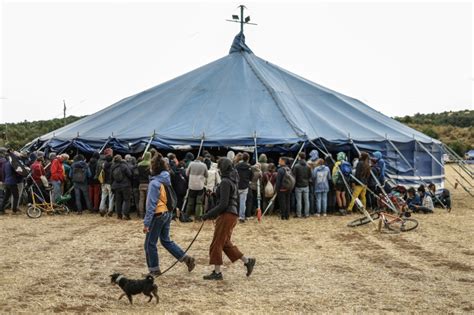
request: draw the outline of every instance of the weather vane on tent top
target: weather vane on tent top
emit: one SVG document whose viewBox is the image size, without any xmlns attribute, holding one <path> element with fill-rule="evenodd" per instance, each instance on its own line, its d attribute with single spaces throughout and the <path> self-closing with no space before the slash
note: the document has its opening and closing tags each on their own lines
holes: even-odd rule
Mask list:
<svg viewBox="0 0 474 315">
<path fill-rule="evenodd" d="M 240 19 L 238 15 L 232 15 L 232 20 L 227 20 L 225 21 L 240 23 L 241 25 L 241 33 L 243 33 L 243 25 L 245 24 L 256 25 L 258 25 L 254 23 L 250 23 L 250 16 L 245 17 L 245 20 L 244 17 L 244 8 L 247 9 L 244 5 L 240 5 L 238 6 L 240 9 Z"/>
</svg>

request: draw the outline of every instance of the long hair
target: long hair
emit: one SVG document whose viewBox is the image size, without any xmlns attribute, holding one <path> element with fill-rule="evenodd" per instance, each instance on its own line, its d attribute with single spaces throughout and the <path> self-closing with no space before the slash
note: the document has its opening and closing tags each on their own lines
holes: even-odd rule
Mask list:
<svg viewBox="0 0 474 315">
<path fill-rule="evenodd" d="M 167 163 L 166 162 L 161 154 L 157 152 L 153 157 L 151 161 L 151 175 L 154 176 L 159 175 L 160 173 L 164 171 L 168 171 Z"/>
<path fill-rule="evenodd" d="M 371 169 L 369 161 L 369 155 L 368 153 L 363 151 L 364 152 L 361 152 L 360 158 L 358 163 L 361 163 L 361 174 L 360 172 L 361 177 L 365 178 L 369 178 Z"/>
</svg>

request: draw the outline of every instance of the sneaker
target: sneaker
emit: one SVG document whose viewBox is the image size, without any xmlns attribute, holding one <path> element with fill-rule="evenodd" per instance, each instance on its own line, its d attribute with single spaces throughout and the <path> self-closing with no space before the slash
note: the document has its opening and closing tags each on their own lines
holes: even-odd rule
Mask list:
<svg viewBox="0 0 474 315">
<path fill-rule="evenodd" d="M 347 213 L 345 209 L 339 209 L 339 213 L 343 216 L 347 215 Z"/>
<path fill-rule="evenodd" d="M 316 217 L 320 217 L 320 214 L 318 213 L 317 212 Z"/>
<path fill-rule="evenodd" d="M 124 216 L 123 220 L 131 220 L 131 217 L 129 215 L 125 215 L 127 216 Z"/>
<path fill-rule="evenodd" d="M 241 223 L 245 223 L 245 219 L 239 219 L 240 224 Z"/>
<path fill-rule="evenodd" d="M 112 211 L 108 211 L 107 214 L 110 218 L 111 217 L 114 215 L 114 212 Z"/>
<path fill-rule="evenodd" d="M 102 210 L 100 211 L 99 212 L 100 216 L 103 217 L 105 216 L 106 212 Z"/>
<path fill-rule="evenodd" d="M 183 260 L 183 261 L 186 265 L 188 269 L 188 272 L 191 272 L 195 267 L 195 259 L 193 257 L 189 256 L 185 256 Z"/>
<path fill-rule="evenodd" d="M 223 276 L 221 272 L 217 273 L 214 271 L 212 271 L 212 273 L 210 275 L 204 276 L 203 277 L 204 280 L 223 280 Z"/>
<path fill-rule="evenodd" d="M 256 259 L 254 258 L 248 258 L 248 262 L 245 264 L 244 264 L 247 269 L 247 271 L 246 275 L 248 278 L 251 274 L 255 265 L 256 261 Z"/>
<path fill-rule="evenodd" d="M 327 214 L 325 213 L 324 212 L 323 217 L 327 217 Z"/>
</svg>

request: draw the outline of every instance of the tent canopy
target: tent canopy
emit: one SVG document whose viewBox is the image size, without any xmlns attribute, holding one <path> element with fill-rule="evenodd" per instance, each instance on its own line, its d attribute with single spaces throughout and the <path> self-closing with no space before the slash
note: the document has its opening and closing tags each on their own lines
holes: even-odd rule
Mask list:
<svg viewBox="0 0 474 315">
<path fill-rule="evenodd" d="M 384 141 L 387 136 L 395 142 L 411 142 L 415 138 L 424 143 L 432 143 L 433 139 L 374 110 L 360 101 L 331 90 L 296 75 L 256 56 L 245 43 L 245 36 L 240 32 L 235 38 L 228 55 L 211 63 L 164 83 L 124 99 L 96 113 L 38 138 L 41 142 L 54 138 L 58 140 L 79 139 L 83 142 L 104 142 L 110 137 L 130 142 L 146 141 L 152 136 L 163 145 L 198 144 L 203 137 L 207 146 L 253 145 L 255 134 L 260 145 L 271 144 L 294 143 L 308 139 L 322 138 L 330 142 L 346 142 L 350 138 L 359 141 Z"/>
</svg>

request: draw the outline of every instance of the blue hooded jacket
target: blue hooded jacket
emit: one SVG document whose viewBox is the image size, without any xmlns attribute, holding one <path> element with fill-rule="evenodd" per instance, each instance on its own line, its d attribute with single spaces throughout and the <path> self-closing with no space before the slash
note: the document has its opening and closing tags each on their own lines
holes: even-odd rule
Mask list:
<svg viewBox="0 0 474 315">
<path fill-rule="evenodd" d="M 331 172 L 329 168 L 325 165 L 320 165 L 313 170 L 312 179 L 313 177 L 314 192 L 318 193 L 319 192 L 329 192 L 329 181 L 331 181 Z"/>
<path fill-rule="evenodd" d="M 384 185 L 385 178 L 385 174 L 386 168 L 385 162 L 382 157 L 382 153 L 378 151 L 377 151 L 373 153 L 373 157 L 376 161 L 376 165 L 380 170 L 380 174 L 378 179 L 380 182 L 380 184 Z"/>
<path fill-rule="evenodd" d="M 171 185 L 170 175 L 168 171 L 163 171 L 158 175 L 152 176 L 149 184 L 148 189 L 146 204 L 146 211 L 144 219 L 144 227 L 150 227 L 155 211 L 157 205 L 160 198 L 160 190 L 161 184 Z"/>
</svg>

